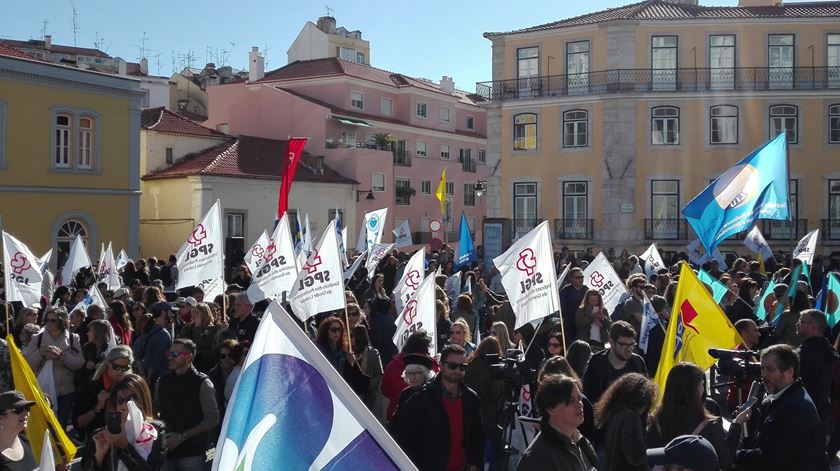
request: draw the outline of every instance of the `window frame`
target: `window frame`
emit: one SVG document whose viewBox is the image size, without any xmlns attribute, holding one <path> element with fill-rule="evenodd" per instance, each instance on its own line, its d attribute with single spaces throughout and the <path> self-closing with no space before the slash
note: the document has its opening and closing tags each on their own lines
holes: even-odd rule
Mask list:
<svg viewBox="0 0 840 471">
<path fill-rule="evenodd" d="M 416 140 L 415 145 L 415 154 L 418 156 L 427 157 L 428 155 L 428 143 L 425 141 Z M 422 152 L 421 149 L 421 144 L 422 146 Z"/>
<path fill-rule="evenodd" d="M 380 97 L 380 114 L 387 116 L 392 116 L 393 112 L 393 100 L 385 97 Z M 384 105 L 387 103 L 387 111 L 386 113 Z"/>
<path fill-rule="evenodd" d="M 670 197 L 672 196 L 676 198 L 677 215 L 676 219 L 679 219 L 679 215 L 681 195 L 681 181 L 677 179 L 659 178 L 657 179 L 651 179 L 650 182 L 649 202 L 650 206 L 650 219 L 655 220 L 667 220 L 672 218 L 666 218 L 660 219 L 655 217 L 654 208 L 655 207 L 654 200 L 656 196 L 663 196 Z M 656 184 L 661 182 L 676 183 L 676 189 L 673 191 L 655 191 Z"/>
<path fill-rule="evenodd" d="M 72 147 L 71 142 L 73 134 L 73 115 L 65 112 L 60 112 L 53 115 L 53 134 L 54 144 L 52 147 L 53 153 L 52 168 L 66 170 L 72 169 L 72 164 L 75 160 L 71 154 Z M 59 124 L 58 118 L 65 118 L 68 124 Z"/>
<path fill-rule="evenodd" d="M 451 123 L 452 117 L 452 112 L 451 108 L 442 106 L 440 109 L 440 119 L 441 123 Z"/>
<path fill-rule="evenodd" d="M 165 164 L 172 164 L 174 161 L 174 151 L 172 147 L 166 147 L 165 150 Z"/>
<path fill-rule="evenodd" d="M 364 111 L 364 93 L 357 91 L 350 91 L 350 105 L 351 109 L 360 110 Z M 354 100 L 354 94 L 359 96 L 361 98 L 358 100 Z M 357 106 L 356 103 L 360 103 Z"/>
<path fill-rule="evenodd" d="M 792 119 L 794 124 L 793 129 L 793 141 L 789 136 L 787 140 L 788 144 L 794 145 L 798 144 L 798 136 L 799 138 L 798 126 L 799 106 L 788 104 L 776 104 L 768 107 L 769 129 L 770 139 L 775 138 L 780 132 L 775 132 L 774 123 L 774 119 L 781 119 L 784 131 L 788 129 L 787 124 L 787 120 Z M 783 108 L 792 108 L 795 112 L 792 114 L 787 114 L 779 113 L 774 115 L 774 109 L 780 109 Z"/>
<path fill-rule="evenodd" d="M 709 107 L 709 145 L 738 145 L 740 137 L 739 134 L 739 108 L 737 105 L 725 104 L 721 104 L 717 105 L 713 105 Z M 716 142 L 714 139 L 714 125 L 715 121 L 719 121 L 725 119 L 731 119 L 734 118 L 734 142 Z M 714 115 L 714 111 L 717 109 L 722 109 L 724 108 L 729 108 L 734 109 L 734 115 Z"/>
<path fill-rule="evenodd" d="M 404 197 L 400 196 L 398 188 L 405 186 L 409 191 L 411 188 L 411 181 L 410 177 L 394 177 L 394 200 L 396 206 L 411 206 L 411 195 L 406 196 Z"/>
<path fill-rule="evenodd" d="M 76 156 L 75 163 L 75 167 L 81 170 L 88 171 L 93 169 L 94 161 L 95 144 L 94 140 L 95 126 L 95 118 L 85 114 L 76 117 L 76 131 L 77 141 L 74 146 Z M 81 123 L 86 120 L 90 122 L 90 127 L 83 127 Z M 83 163 L 86 154 L 88 161 L 87 163 Z"/>
<path fill-rule="evenodd" d="M 517 79 L 539 77 L 540 73 L 540 46 L 528 46 L 526 47 L 521 47 L 516 49 L 516 67 Z M 530 69 L 531 60 L 536 66 L 536 73 L 534 74 L 522 75 L 522 64 L 526 61 L 530 62 L 528 68 Z M 528 50 L 536 50 L 536 56 L 521 57 L 523 51 L 527 51 Z"/>
<path fill-rule="evenodd" d="M 486 165 L 486 149 L 478 149 L 477 156 L 477 163 L 480 164 Z"/>
<path fill-rule="evenodd" d="M 589 128 L 588 124 L 589 114 L 588 110 L 582 109 L 571 109 L 563 112 L 562 117 L 563 128 L 562 143 L 562 148 L 584 148 L 589 146 L 588 132 Z M 584 135 L 582 144 L 576 141 L 576 136 L 579 136 L 578 128 L 581 123 L 584 125 Z M 570 123 L 575 128 L 571 135 L 574 142 L 570 144 L 568 142 L 568 131 L 567 127 Z M 583 119 L 572 119 L 567 117 L 574 113 L 583 113 Z"/>
<path fill-rule="evenodd" d="M 379 193 L 387 191 L 386 176 L 385 172 L 372 172 L 371 177 L 371 191 L 374 192 L 379 192 Z M 381 176 L 381 186 L 376 186 L 376 178 Z"/>
<path fill-rule="evenodd" d="M 102 118 L 100 114 L 90 109 L 78 109 L 63 107 L 56 107 L 51 110 L 50 146 L 50 171 L 64 173 L 81 173 L 88 174 L 100 172 L 101 160 Z M 89 165 L 81 165 L 79 162 L 82 155 L 80 132 L 82 132 L 81 124 L 82 120 L 90 120 L 91 126 L 84 129 L 88 137 L 89 155 L 90 161 Z M 66 140 L 63 147 L 65 150 L 66 164 L 58 164 L 57 159 L 57 153 L 60 139 L 58 133 L 59 129 L 64 129 Z M 58 117 L 66 117 L 68 125 L 59 127 L 57 123 Z"/>
<path fill-rule="evenodd" d="M 465 125 L 467 130 L 475 130 L 475 116 L 471 115 L 466 115 L 465 118 Z"/>
<path fill-rule="evenodd" d="M 427 196 L 432 194 L 432 184 L 431 179 L 423 179 L 422 178 L 420 188 L 421 186 L 421 192 L 420 190 L 421 195 L 427 195 Z"/>
<path fill-rule="evenodd" d="M 840 144 L 840 103 L 829 104 L 827 108 L 828 112 L 828 126 L 827 135 L 829 144 Z M 835 130 L 837 134 L 837 139 L 832 139 L 832 131 Z M 0 156 L 0 165 L 2 165 L 2 156 Z"/>
<path fill-rule="evenodd" d="M 462 183 L 464 188 L 463 202 L 463 206 L 472 208 L 476 206 L 476 199 L 475 190 L 476 182 L 466 181 Z"/>
<path fill-rule="evenodd" d="M 532 151 L 538 148 L 537 142 L 538 138 L 538 123 L 539 119 L 537 113 L 529 112 L 516 114 L 512 117 L 513 131 L 512 135 L 513 139 L 512 145 L 514 151 Z M 521 117 L 523 120 L 527 117 L 533 117 L 533 123 L 529 122 L 517 123 L 517 119 Z M 533 126 L 533 136 L 529 136 L 529 128 Z M 520 136 L 517 134 L 523 134 Z"/>
<path fill-rule="evenodd" d="M 454 197 L 455 195 L 455 184 L 454 180 L 447 180 L 445 184 L 446 194 L 446 196 Z"/>
<path fill-rule="evenodd" d="M 233 209 L 225 209 L 224 214 L 224 238 L 228 238 L 236 237 L 247 238 L 247 210 Z M 241 235 L 231 235 L 231 228 L 232 218 L 238 218 L 240 219 L 239 223 L 240 227 L 239 228 Z"/>
<path fill-rule="evenodd" d="M 441 160 L 451 160 L 451 146 L 448 144 L 440 144 L 440 156 Z M 444 146 L 446 149 L 445 153 L 444 151 Z"/>
<path fill-rule="evenodd" d="M 415 117 L 422 119 L 428 119 L 428 109 L 429 107 L 427 102 L 417 101 L 415 109 Z M 422 109 L 422 114 L 421 112 Z"/>
<path fill-rule="evenodd" d="M 664 105 L 662 106 L 656 106 L 651 108 L 651 133 L 650 142 L 652 146 L 680 146 L 680 107 L 669 105 Z M 675 142 L 667 142 L 667 136 L 668 132 L 667 123 L 672 121 L 676 123 L 675 130 L 673 131 L 675 134 Z M 656 116 L 656 111 L 668 111 L 671 110 L 676 110 L 676 116 Z M 657 120 L 663 120 L 663 124 L 662 131 L 657 131 L 656 126 Z M 662 133 L 661 142 L 656 142 L 653 135 L 658 132 Z"/>
<path fill-rule="evenodd" d="M 459 148 L 459 157 L 458 161 L 462 164 L 466 161 L 472 160 L 471 154 L 472 148 Z"/>
<path fill-rule="evenodd" d="M 562 204 L 561 208 L 562 220 L 570 220 L 567 216 L 567 198 L 572 198 L 583 197 L 583 203 L 584 211 L 583 218 L 576 218 L 571 220 L 586 220 L 589 219 L 589 185 L 589 181 L 585 180 L 564 180 L 562 183 L 561 192 Z M 583 193 L 567 191 L 567 185 L 579 185 L 582 184 L 584 189 Z"/>
</svg>

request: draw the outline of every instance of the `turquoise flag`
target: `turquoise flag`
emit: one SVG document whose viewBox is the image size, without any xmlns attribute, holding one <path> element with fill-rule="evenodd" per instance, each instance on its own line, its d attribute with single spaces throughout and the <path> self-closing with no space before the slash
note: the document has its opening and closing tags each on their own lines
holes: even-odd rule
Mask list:
<svg viewBox="0 0 840 471">
<path fill-rule="evenodd" d="M 792 272 L 790 279 L 790 283 L 784 297 L 788 299 L 791 305 L 796 295 L 797 286 L 802 273 L 803 267 L 805 264 L 804 262 L 797 265 Z M 780 301 L 777 306 L 773 321 L 773 326 L 776 327 L 780 321 L 781 315 L 784 310 L 784 304 Z"/>
<path fill-rule="evenodd" d="M 763 321 L 767 318 L 767 309 L 765 305 L 766 300 L 769 295 L 773 293 L 776 284 L 774 280 L 771 280 L 766 287 L 764 291 L 759 300 L 756 312 L 756 316 Z"/>
<path fill-rule="evenodd" d="M 826 315 L 828 324 L 830 328 L 834 327 L 840 319 L 840 291 L 840 280 L 836 273 L 830 273 L 828 277 L 828 281 L 823 295 L 824 299 L 822 308 Z"/>
<path fill-rule="evenodd" d="M 478 260 L 477 252 L 474 244 L 471 235 L 467 220 L 464 213 L 462 213 L 460 224 L 460 238 L 458 255 L 455 266 L 456 271 L 462 267 Z"/>
<path fill-rule="evenodd" d="M 725 285 L 718 280 L 714 278 L 704 270 L 700 269 L 698 277 L 702 282 L 711 287 L 712 291 L 713 298 L 718 305 L 729 290 Z"/>
</svg>

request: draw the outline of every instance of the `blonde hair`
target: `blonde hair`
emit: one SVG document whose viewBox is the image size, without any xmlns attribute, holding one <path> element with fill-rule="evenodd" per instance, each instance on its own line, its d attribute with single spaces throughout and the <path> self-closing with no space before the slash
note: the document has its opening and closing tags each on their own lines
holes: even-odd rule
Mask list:
<svg viewBox="0 0 840 471">
<path fill-rule="evenodd" d="M 202 320 L 202 327 L 208 327 L 214 325 L 214 316 L 208 304 L 203 302 L 198 304 L 193 308 L 197 314 Z"/>
<path fill-rule="evenodd" d="M 464 330 L 465 334 L 465 341 L 470 343 L 472 339 L 471 334 L 469 326 L 467 322 L 463 317 L 459 317 L 451 324 L 450 328 L 456 325 L 460 326 Z"/>
</svg>

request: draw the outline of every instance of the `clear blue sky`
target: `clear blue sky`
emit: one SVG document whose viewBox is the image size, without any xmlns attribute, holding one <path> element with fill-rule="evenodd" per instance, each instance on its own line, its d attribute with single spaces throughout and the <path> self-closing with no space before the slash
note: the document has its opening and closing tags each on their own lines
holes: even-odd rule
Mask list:
<svg viewBox="0 0 840 471">
<path fill-rule="evenodd" d="M 267 51 L 267 70 L 286 65 L 286 51 L 306 21 L 325 15 L 327 5 L 331 8 L 339 26 L 362 31 L 364 39 L 370 41 L 372 65 L 408 75 L 438 80 L 444 75 L 453 76 L 458 89 L 474 91 L 475 82 L 489 80 L 491 76 L 491 46 L 481 33 L 491 31 L 505 31 L 541 24 L 629 3 L 621 0 L 593 0 L 586 2 L 563 0 L 532 0 L 527 2 L 492 0 L 430 0 L 423 2 L 400 2 L 379 0 L 287 1 L 268 0 L 230 1 L 148 0 L 144 2 L 127 2 L 120 0 L 4 0 L 0 16 L 0 37 L 14 39 L 42 38 L 46 19 L 46 31 L 57 44 L 74 45 L 73 4 L 76 11 L 76 46 L 93 47 L 98 40 L 103 51 L 130 61 L 138 61 L 144 36 L 151 73 L 169 76 L 174 68 L 181 71 L 184 56 L 191 52 L 195 58 L 193 65 L 200 67 L 207 62 L 225 63 L 236 68 L 247 67 L 247 54 L 252 45 Z M 701 0 L 701 4 L 734 6 L 738 0 Z M 219 59 L 224 54 L 228 54 L 226 61 Z"/>
</svg>

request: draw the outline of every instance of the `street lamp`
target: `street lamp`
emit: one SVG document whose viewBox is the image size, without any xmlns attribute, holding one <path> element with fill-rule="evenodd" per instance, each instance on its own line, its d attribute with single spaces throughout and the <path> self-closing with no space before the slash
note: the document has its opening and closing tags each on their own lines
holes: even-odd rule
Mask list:
<svg viewBox="0 0 840 471">
<path fill-rule="evenodd" d="M 482 197 L 486 191 L 487 189 L 487 182 L 485 181 L 478 181 L 475 186 L 474 190 L 477 197 Z"/>
<path fill-rule="evenodd" d="M 367 192 L 367 194 L 365 198 L 366 200 L 371 201 L 375 200 L 375 198 L 372 192 L 372 189 L 368 190 L 356 190 L 356 200 L 358 203 L 360 194 Z"/>
</svg>

